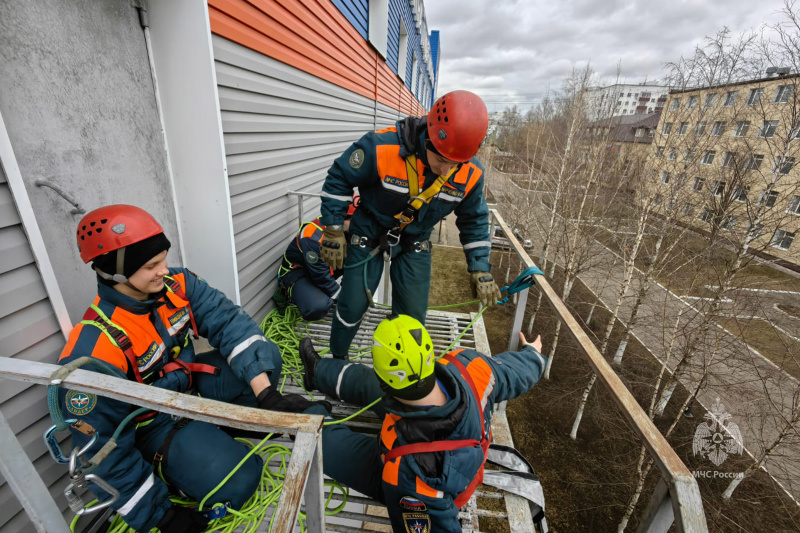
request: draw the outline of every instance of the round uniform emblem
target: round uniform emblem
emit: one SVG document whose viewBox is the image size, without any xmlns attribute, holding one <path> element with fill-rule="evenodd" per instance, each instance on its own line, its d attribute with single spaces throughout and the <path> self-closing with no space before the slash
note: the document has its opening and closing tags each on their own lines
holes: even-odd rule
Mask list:
<svg viewBox="0 0 800 533">
<path fill-rule="evenodd" d="M 306 260 L 308 264 L 315 264 L 319 261 L 319 257 L 317 253 L 312 251 L 310 251 L 306 253 Z"/>
<path fill-rule="evenodd" d="M 69 390 L 67 394 L 65 402 L 68 411 L 73 414 L 80 416 L 84 416 L 93 410 L 97 402 L 97 398 L 95 394 Z"/>
<path fill-rule="evenodd" d="M 351 155 L 349 159 L 349 163 L 352 168 L 357 169 L 361 167 L 363 163 L 364 159 L 364 151 L 361 149 L 356 149 Z"/>
</svg>

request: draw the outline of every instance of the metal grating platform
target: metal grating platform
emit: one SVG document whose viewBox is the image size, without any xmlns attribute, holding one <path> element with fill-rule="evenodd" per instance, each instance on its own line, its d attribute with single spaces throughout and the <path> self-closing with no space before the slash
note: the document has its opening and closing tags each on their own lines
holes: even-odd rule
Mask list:
<svg viewBox="0 0 800 533">
<path fill-rule="evenodd" d="M 480 487 L 476 494 L 462 510 L 459 516 L 464 533 L 478 533 L 481 516 L 508 520 L 510 532 L 517 533 L 533 531 L 530 509 L 526 501 L 514 495 L 496 492 L 490 488 Z M 327 517 L 327 531 L 347 533 L 369 531 L 392 531 L 383 505 L 351 491 L 345 510 L 337 515 Z M 432 338 L 437 355 L 442 353 L 464 329 L 476 314 L 429 311 L 426 320 L 426 326 Z M 353 342 L 353 349 L 367 348 L 372 345 L 372 332 L 379 323 L 390 314 L 390 310 L 382 307 L 374 307 L 369 309 Z M 331 315 L 329 314 L 324 320 L 299 326 L 296 330 L 299 335 L 311 337 L 317 349 L 326 347 L 330 337 Z M 483 321 L 479 319 L 454 348 L 471 348 L 486 354 L 491 354 Z M 494 442 L 506 445 L 513 446 L 503 405 L 497 408 L 493 417 Z M 370 411 L 346 423 L 353 430 L 376 435 L 380 430 L 380 420 Z M 355 412 L 359 408 L 326 396 L 333 405 L 333 413 L 336 418 L 342 418 Z M 504 500 L 506 511 L 495 511 L 480 507 L 477 497 L 492 500 Z M 357 361 L 371 366 L 372 360 L 369 351 L 365 350 Z M 284 391 L 303 393 L 302 389 L 287 381 Z M 267 532 L 266 526 L 258 531 Z"/>
</svg>

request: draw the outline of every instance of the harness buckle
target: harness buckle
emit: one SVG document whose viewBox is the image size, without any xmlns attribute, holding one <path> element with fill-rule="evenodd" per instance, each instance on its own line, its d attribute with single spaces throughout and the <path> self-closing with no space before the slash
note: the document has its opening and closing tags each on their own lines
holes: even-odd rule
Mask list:
<svg viewBox="0 0 800 533">
<path fill-rule="evenodd" d="M 363 248 L 367 248 L 369 244 L 369 239 L 365 236 L 360 236 L 353 234 L 351 237 L 350 244 L 356 246 Z"/>
<path fill-rule="evenodd" d="M 386 239 L 389 247 L 397 246 L 400 242 L 401 238 L 401 234 L 398 228 L 393 228 L 386 233 Z"/>
</svg>

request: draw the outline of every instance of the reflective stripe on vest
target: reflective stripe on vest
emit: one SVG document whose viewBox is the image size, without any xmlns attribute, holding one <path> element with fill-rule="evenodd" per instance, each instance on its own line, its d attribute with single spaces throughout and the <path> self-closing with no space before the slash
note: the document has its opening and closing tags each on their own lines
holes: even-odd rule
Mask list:
<svg viewBox="0 0 800 533">
<path fill-rule="evenodd" d="M 483 470 L 491 441 L 491 432 L 486 436 L 484 414 L 485 404 L 494 382 L 494 377 L 485 361 L 480 358 L 473 360 L 468 366 L 475 362 L 480 360 L 483 364 L 476 367 L 478 381 L 483 387 L 480 392 L 470 372 L 455 356 L 464 350 L 460 349 L 449 353 L 442 357 L 442 364 L 452 363 L 459 371 L 463 378 L 467 383 L 475 398 L 479 408 L 481 429 L 481 441 L 471 439 L 415 443 L 392 448 L 397 438 L 394 427 L 396 422 L 400 417 L 396 415 L 386 414 L 381 433 L 381 440 L 388 449 L 387 453 L 383 455 L 384 463 L 383 480 L 394 485 L 398 483 L 400 459 L 408 454 L 448 451 L 464 448 L 480 446 L 483 453 L 483 460 L 476 475 L 466 489 L 455 498 L 454 503 L 460 508 L 467 502 L 483 479 Z M 418 493 L 428 495 L 434 490 L 419 479 L 416 485 L 424 490 Z M 489 370 L 490 376 L 486 376 L 482 366 Z"/>
</svg>

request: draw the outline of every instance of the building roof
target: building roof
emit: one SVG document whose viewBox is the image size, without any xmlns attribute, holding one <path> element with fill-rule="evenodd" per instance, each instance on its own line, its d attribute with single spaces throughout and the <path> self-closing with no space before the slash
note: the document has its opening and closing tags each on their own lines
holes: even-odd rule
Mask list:
<svg viewBox="0 0 800 533">
<path fill-rule="evenodd" d="M 772 81 L 772 82 L 786 80 L 800 77 L 800 73 L 796 73 L 783 76 L 772 76 L 763 78 L 746 80 L 738 82 L 734 82 L 708 86 L 703 86 L 692 88 L 676 90 L 672 88 L 669 92 L 669 94 L 679 94 L 705 90 L 718 88 L 739 86 Z"/>
<path fill-rule="evenodd" d="M 589 126 L 590 128 L 599 127 L 611 127 L 606 140 L 614 142 L 651 143 L 653 139 L 653 135 L 636 136 L 636 130 L 642 128 L 649 130 L 655 130 L 660 119 L 661 114 L 660 110 L 654 113 L 646 114 L 617 116 L 593 122 Z"/>
</svg>

